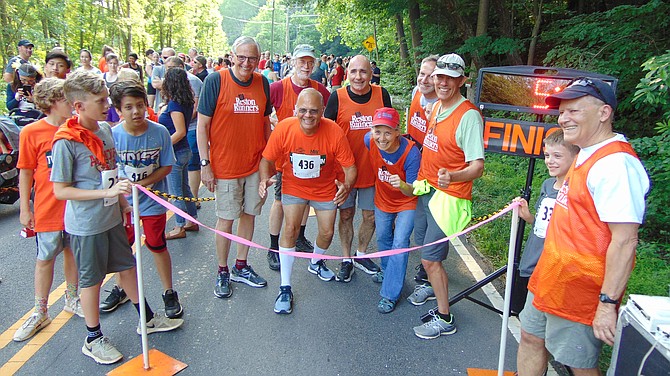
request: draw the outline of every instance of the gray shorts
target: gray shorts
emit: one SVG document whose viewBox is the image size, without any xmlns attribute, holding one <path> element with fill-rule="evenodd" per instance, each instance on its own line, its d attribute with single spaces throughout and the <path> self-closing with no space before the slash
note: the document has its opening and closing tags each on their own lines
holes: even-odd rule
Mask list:
<svg viewBox="0 0 670 376">
<path fill-rule="evenodd" d="M 108 273 L 121 272 L 135 267 L 135 259 L 132 253 L 123 223 L 120 223 L 112 229 L 99 234 L 87 236 L 83 236 L 71 235 L 71 244 L 79 274 L 79 287 L 84 288 L 91 287 L 100 284 Z"/>
<path fill-rule="evenodd" d="M 314 208 L 316 211 L 323 210 L 334 210 L 338 207 L 336 205 L 333 201 L 317 201 L 309 200 L 294 196 L 286 194 L 284 194 L 281 199 L 282 205 L 286 205 L 307 204 Z"/>
<path fill-rule="evenodd" d="M 275 200 L 280 201 L 282 201 L 282 174 L 281 172 L 277 172 L 275 176 L 276 182 L 274 183 L 275 199 Z"/>
<path fill-rule="evenodd" d="M 356 200 L 358 196 L 358 207 L 363 210 L 375 211 L 374 199 L 375 191 L 374 185 L 373 187 L 363 188 L 352 188 L 347 198 L 344 203 L 340 207 L 340 209 L 345 209 L 353 207 L 355 208 L 356 204 Z"/>
<path fill-rule="evenodd" d="M 428 207 L 428 203 L 435 192 L 433 189 L 430 193 L 418 197 L 417 206 L 415 212 L 415 223 L 414 221 L 415 240 L 419 245 L 429 244 L 446 236 L 434 219 Z M 449 242 L 442 243 L 421 248 L 421 258 L 428 261 L 439 262 L 446 259 L 449 251 Z"/>
<path fill-rule="evenodd" d="M 524 308 L 520 314 L 521 327 L 525 332 L 545 340 L 545 346 L 552 355 L 556 361 L 573 368 L 598 368 L 598 359 L 603 343 L 595 337 L 592 327 L 584 324 L 564 319 L 560 317 L 540 311 L 532 304 L 534 295 L 528 291 L 528 297 Z"/>
<path fill-rule="evenodd" d="M 50 261 L 63 251 L 64 248 L 70 248 L 70 235 L 64 231 L 54 231 L 52 232 L 40 232 L 36 234 L 37 252 L 37 259 L 43 261 Z"/>
<path fill-rule="evenodd" d="M 249 215 L 258 216 L 265 201 L 265 198 L 261 199 L 258 192 L 260 180 L 258 171 L 245 177 L 233 179 L 221 179 L 217 180 L 215 193 L 216 203 L 216 213 L 217 217 L 225 220 L 234 220 L 239 218 L 243 212 Z"/>
</svg>

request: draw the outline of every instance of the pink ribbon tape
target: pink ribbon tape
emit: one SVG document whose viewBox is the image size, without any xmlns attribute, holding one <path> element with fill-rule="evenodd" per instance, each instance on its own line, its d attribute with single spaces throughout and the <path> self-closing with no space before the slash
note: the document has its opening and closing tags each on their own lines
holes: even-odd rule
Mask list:
<svg viewBox="0 0 670 376">
<path fill-rule="evenodd" d="M 504 215 L 521 204 L 517 202 L 513 202 L 501 211 L 486 220 L 469 227 L 460 232 L 421 246 L 381 251 L 359 256 L 346 257 L 323 254 L 318 254 L 298 252 L 289 252 L 274 250 L 232 234 L 215 229 L 205 225 L 181 210 L 166 200 L 159 197 L 141 185 L 136 185 L 139 190 L 158 203 L 176 214 L 211 231 L 232 241 L 251 247 L 264 250 L 272 251 L 300 258 L 315 258 L 333 260 L 340 260 L 346 258 L 358 259 L 391 256 L 419 249 L 424 247 L 443 243 L 474 230 Z"/>
</svg>

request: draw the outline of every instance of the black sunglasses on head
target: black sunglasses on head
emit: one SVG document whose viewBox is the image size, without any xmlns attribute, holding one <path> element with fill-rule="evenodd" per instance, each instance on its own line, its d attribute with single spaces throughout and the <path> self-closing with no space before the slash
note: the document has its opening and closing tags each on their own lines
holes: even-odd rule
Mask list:
<svg viewBox="0 0 670 376">
<path fill-rule="evenodd" d="M 591 87 L 595 90 L 597 95 L 598 95 L 599 99 L 606 103 L 607 103 L 607 100 L 606 100 L 604 95 L 603 94 L 594 82 L 590 79 L 586 77 L 580 77 L 572 80 L 566 87 L 566 89 L 573 86 Z"/>
<path fill-rule="evenodd" d="M 455 63 L 449 63 L 438 61 L 436 64 L 437 68 L 441 69 L 445 69 L 446 68 L 450 70 L 457 70 L 459 69 L 464 70 L 464 67 L 459 64 Z"/>
</svg>

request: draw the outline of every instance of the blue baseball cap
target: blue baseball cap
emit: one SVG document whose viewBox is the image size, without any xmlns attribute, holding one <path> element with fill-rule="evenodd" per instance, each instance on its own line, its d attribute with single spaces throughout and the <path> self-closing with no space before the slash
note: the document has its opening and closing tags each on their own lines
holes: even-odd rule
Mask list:
<svg viewBox="0 0 670 376">
<path fill-rule="evenodd" d="M 566 99 L 567 100 L 580 98 L 587 95 L 592 96 L 602 101 L 616 110 L 617 100 L 614 91 L 611 85 L 599 79 L 585 77 L 581 77 L 575 79 L 567 85 L 565 89 L 558 93 L 548 96 L 545 101 L 550 108 L 558 108 L 562 99 Z"/>
</svg>

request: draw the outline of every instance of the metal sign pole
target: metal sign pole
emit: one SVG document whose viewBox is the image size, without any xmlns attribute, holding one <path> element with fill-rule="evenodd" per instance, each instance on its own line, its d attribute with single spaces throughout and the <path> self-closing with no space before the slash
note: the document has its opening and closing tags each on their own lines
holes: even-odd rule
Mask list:
<svg viewBox="0 0 670 376">
<path fill-rule="evenodd" d="M 146 313 L 144 292 L 143 285 L 142 261 L 141 252 L 140 213 L 139 210 L 139 191 L 134 184 L 132 188 L 133 214 L 135 241 L 134 243 L 135 247 L 136 267 L 140 312 L 140 317 L 141 339 L 144 365 L 144 369 L 147 370 L 150 368 L 148 347 L 148 341 L 146 323 Z"/>
<path fill-rule="evenodd" d="M 519 219 L 519 208 L 517 205 L 513 210 L 512 220 L 510 234 L 510 238 L 508 250 L 508 257 L 506 281 L 503 315 L 501 330 L 500 350 L 498 368 L 498 376 L 503 376 L 505 363 L 506 345 L 507 333 L 511 301 L 512 283 L 515 266 L 514 268 L 516 249 L 516 242 Z"/>
</svg>

